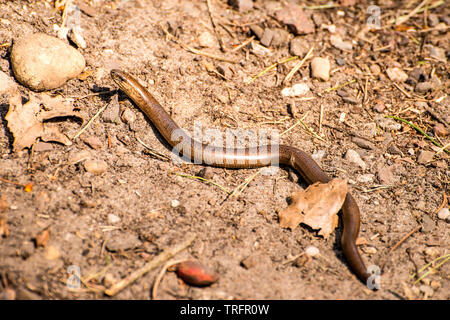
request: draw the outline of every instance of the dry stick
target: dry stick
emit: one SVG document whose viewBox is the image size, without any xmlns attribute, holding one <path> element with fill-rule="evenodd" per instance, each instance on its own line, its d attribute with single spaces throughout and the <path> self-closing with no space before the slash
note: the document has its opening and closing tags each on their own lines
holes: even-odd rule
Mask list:
<svg viewBox="0 0 450 320">
<path fill-rule="evenodd" d="M 399 25 L 407 21 L 408 20 L 422 9 L 430 0 L 424 0 L 414 9 L 408 14 L 404 16 L 402 16 L 397 19 L 396 20 L 395 25 Z"/>
<path fill-rule="evenodd" d="M 246 40 L 236 47 L 231 50 L 230 51 L 230 52 L 234 52 L 239 50 L 244 47 L 252 41 L 255 37 L 256 36 L 252 36 Z"/>
<path fill-rule="evenodd" d="M 313 51 L 314 47 L 311 47 L 310 49 L 302 60 L 297 63 L 294 67 L 288 74 L 283 81 L 283 83 L 286 83 L 291 80 L 294 75 L 301 67 L 310 56 Z"/>
<path fill-rule="evenodd" d="M 171 261 L 165 264 L 156 278 L 152 289 L 152 300 L 156 300 L 157 298 L 157 291 L 160 283 L 163 277 L 166 272 L 170 267 L 183 262 L 187 260 L 185 259 L 181 260 Z"/>
<path fill-rule="evenodd" d="M 147 263 L 141 268 L 131 273 L 130 275 L 111 286 L 109 289 L 105 290 L 105 294 L 109 296 L 113 296 L 138 279 L 147 273 L 155 268 L 162 263 L 168 260 L 181 251 L 185 249 L 193 242 L 196 237 L 196 234 L 190 234 L 185 241 L 178 245 L 174 247 L 164 250 L 163 252 Z"/>
<path fill-rule="evenodd" d="M 157 151 L 149 146 L 139 139 L 140 138 L 136 136 L 137 141 L 141 144 L 146 148 L 148 149 L 150 154 L 157 158 L 161 160 L 167 161 L 171 158 Z"/>
<path fill-rule="evenodd" d="M 214 19 L 212 14 L 212 10 L 210 0 L 206 0 L 208 11 L 210 18 L 216 37 L 218 40 L 221 50 L 225 52 L 227 51 L 222 40 L 217 31 L 217 27 Z"/>
<path fill-rule="evenodd" d="M 413 234 L 421 229 L 421 227 L 423 226 L 419 225 L 407 234 L 400 240 L 390 249 L 389 253 L 391 253 L 395 250 L 408 238 Z"/>
<path fill-rule="evenodd" d="M 74 140 L 82 134 L 92 123 L 100 114 L 102 112 L 108 107 L 110 103 L 108 103 L 99 110 L 89 121 L 72 139 L 73 140 Z"/>
<path fill-rule="evenodd" d="M 444 190 L 443 195 L 443 200 L 441 206 L 434 212 L 437 213 L 447 205 L 447 196 Z"/>
</svg>

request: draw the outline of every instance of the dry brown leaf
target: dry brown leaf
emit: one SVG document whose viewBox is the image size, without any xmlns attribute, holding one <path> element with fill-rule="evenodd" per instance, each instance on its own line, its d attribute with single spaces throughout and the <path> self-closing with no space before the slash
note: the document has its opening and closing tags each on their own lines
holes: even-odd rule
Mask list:
<svg viewBox="0 0 450 320">
<path fill-rule="evenodd" d="M 338 222 L 338 218 L 337 214 L 344 203 L 347 192 L 347 181 L 344 179 L 334 179 L 327 183 L 316 183 L 311 185 L 306 189 L 295 192 L 291 195 L 292 203 L 285 209 L 279 212 L 280 225 L 287 228 L 294 229 L 301 223 L 305 223 L 315 230 L 320 229 L 319 234 L 327 238 L 337 226 Z"/>
<path fill-rule="evenodd" d="M 61 97 L 52 97 L 44 93 L 36 94 L 30 92 L 30 100 L 22 105 L 20 93 L 15 92 L 10 95 L 9 100 L 10 108 L 5 118 L 8 122 L 8 126 L 14 137 L 13 147 L 14 151 L 19 151 L 27 147 L 31 147 L 39 137 L 44 141 L 53 141 L 68 145 L 72 144 L 71 140 L 61 132 L 55 124 L 47 123 L 43 122 L 52 118 L 73 116 L 85 121 L 79 112 L 74 110 L 72 103 L 66 101 Z"/>
</svg>

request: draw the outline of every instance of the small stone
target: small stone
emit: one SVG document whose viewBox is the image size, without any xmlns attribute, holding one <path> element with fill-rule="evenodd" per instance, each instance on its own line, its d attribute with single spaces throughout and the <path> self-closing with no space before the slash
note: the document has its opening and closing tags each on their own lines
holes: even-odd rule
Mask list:
<svg viewBox="0 0 450 320">
<path fill-rule="evenodd" d="M 409 77 L 415 81 L 416 82 L 421 82 L 425 80 L 425 76 L 423 71 L 420 67 L 416 67 L 410 72 Z"/>
<path fill-rule="evenodd" d="M 320 250 L 316 247 L 311 245 L 312 246 L 308 246 L 305 250 L 305 254 L 311 257 L 314 257 L 320 254 Z"/>
<path fill-rule="evenodd" d="M 377 171 L 377 175 L 378 179 L 382 185 L 394 185 L 397 179 L 393 173 L 393 167 L 391 166 L 385 165 Z"/>
<path fill-rule="evenodd" d="M 255 42 L 251 42 L 249 45 L 249 49 L 250 49 L 252 53 L 258 56 L 266 56 L 271 54 L 273 52 L 267 48 Z"/>
<path fill-rule="evenodd" d="M 425 214 L 423 215 L 422 216 L 422 227 L 421 231 L 424 233 L 428 233 L 432 231 L 433 231 L 436 226 L 435 222 L 433 221 L 431 217 Z"/>
<path fill-rule="evenodd" d="M 360 183 L 364 184 L 368 183 L 372 183 L 375 177 L 373 174 L 364 174 L 359 176 L 355 179 Z"/>
<path fill-rule="evenodd" d="M 415 87 L 415 91 L 419 93 L 424 94 L 428 92 L 428 91 L 432 91 L 433 87 L 433 86 L 432 82 L 426 81 L 428 82 L 422 82 L 418 83 Z"/>
<path fill-rule="evenodd" d="M 439 23 L 439 17 L 435 14 L 432 13 L 428 15 L 427 20 L 428 24 L 430 27 L 434 27 L 438 25 Z"/>
<path fill-rule="evenodd" d="M 340 66 L 344 66 L 346 63 L 345 59 L 344 59 L 337 57 L 335 60 L 337 65 Z"/>
<path fill-rule="evenodd" d="M 301 7 L 297 5 L 292 3 L 288 3 L 284 8 L 276 12 L 275 16 L 278 21 L 285 25 L 296 35 L 314 33 L 315 31 L 314 25 L 310 19 L 305 13 Z"/>
<path fill-rule="evenodd" d="M 102 114 L 102 117 L 105 122 L 110 123 L 117 123 L 117 121 L 120 121 L 119 117 L 120 107 L 118 101 L 117 95 L 116 95 L 111 99 L 113 99 L 109 105 L 106 109 Z"/>
<path fill-rule="evenodd" d="M 171 200 L 170 206 L 173 208 L 175 208 L 179 206 L 180 205 L 180 201 L 175 199 L 173 200 Z"/>
<path fill-rule="evenodd" d="M 129 233 L 125 232 L 126 233 L 122 233 L 116 234 L 108 239 L 106 243 L 106 248 L 108 251 L 115 252 L 123 250 L 123 251 L 133 249 L 141 245 L 142 244 L 137 235 L 133 233 Z"/>
<path fill-rule="evenodd" d="M 91 155 L 89 151 L 87 150 L 80 150 L 82 151 L 75 152 L 71 152 L 69 156 L 68 161 L 70 164 L 74 164 L 85 160 L 90 159 Z"/>
<path fill-rule="evenodd" d="M 351 163 L 355 164 L 359 166 L 364 170 L 365 170 L 367 165 L 366 164 L 361 158 L 359 154 L 355 151 L 351 149 L 350 149 L 346 152 L 345 159 Z"/>
<path fill-rule="evenodd" d="M 291 87 L 287 87 L 282 90 L 281 93 L 282 95 L 287 97 L 302 96 L 308 93 L 310 89 L 308 85 L 305 83 L 298 83 L 296 84 L 295 84 Z"/>
<path fill-rule="evenodd" d="M 280 28 L 277 28 L 273 29 L 274 34 L 271 42 L 271 46 L 276 47 L 282 47 L 287 46 L 289 39 L 289 33 L 285 30 Z"/>
<path fill-rule="evenodd" d="M 103 144 L 100 139 L 96 136 L 87 136 L 89 137 L 84 137 L 82 138 L 83 142 L 93 149 L 98 150 L 102 148 Z"/>
<path fill-rule="evenodd" d="M 267 47 L 270 46 L 271 43 L 274 36 L 274 32 L 271 29 L 267 28 L 264 31 L 262 38 L 260 40 L 261 44 Z"/>
<path fill-rule="evenodd" d="M 308 51 L 309 49 L 307 43 L 303 38 L 299 37 L 294 37 L 290 42 L 290 46 L 289 50 L 291 55 L 295 56 L 304 57 Z"/>
<path fill-rule="evenodd" d="M 217 46 L 217 42 L 215 38 L 210 32 L 206 31 L 202 33 L 201 33 L 199 37 L 198 38 L 199 44 L 201 47 L 210 48 L 215 47 Z"/>
<path fill-rule="evenodd" d="M 233 75 L 233 71 L 232 70 L 228 64 L 219 64 L 217 67 L 217 71 L 223 76 L 227 79 L 232 79 Z"/>
<path fill-rule="evenodd" d="M 97 175 L 103 174 L 107 170 L 108 166 L 106 162 L 102 160 L 97 160 L 89 159 L 84 162 L 84 166 L 86 171 Z"/>
<path fill-rule="evenodd" d="M 311 64 L 311 73 L 312 77 L 320 79 L 326 81 L 328 81 L 330 76 L 330 68 L 331 68 L 329 60 L 325 58 L 316 57 L 312 59 Z"/>
<path fill-rule="evenodd" d="M 74 48 L 57 38 L 41 33 L 37 33 L 22 38 L 14 42 L 11 54 L 11 65 L 15 76 L 18 81 L 24 85 L 36 91 L 49 90 L 57 88 L 64 84 L 68 80 L 76 77 L 82 72 L 86 65 L 84 57 Z"/>
<path fill-rule="evenodd" d="M 79 48 L 85 49 L 87 46 L 87 44 L 82 34 L 81 28 L 77 27 L 79 28 L 73 28 L 70 30 L 68 35 L 71 41 Z"/>
<path fill-rule="evenodd" d="M 403 155 L 402 151 L 394 144 L 392 144 L 387 148 L 387 152 L 394 155 Z"/>
<path fill-rule="evenodd" d="M 391 67 L 386 70 L 387 76 L 388 74 L 389 79 L 395 82 L 405 82 L 408 78 L 408 76 L 404 71 L 397 67 Z"/>
<path fill-rule="evenodd" d="M 367 246 L 369 247 L 364 247 L 363 250 L 366 254 L 373 254 L 377 253 L 377 249 L 373 247 Z"/>
<path fill-rule="evenodd" d="M 133 123 L 136 119 L 136 115 L 135 114 L 132 110 L 127 108 L 127 109 L 124 110 L 121 117 L 123 122 L 129 124 Z"/>
<path fill-rule="evenodd" d="M 382 114 L 385 109 L 385 105 L 382 101 L 378 101 L 374 106 L 373 109 L 377 112 Z"/>
<path fill-rule="evenodd" d="M 110 288 L 111 286 L 117 282 L 116 278 L 110 273 L 106 273 L 103 279 L 103 283 L 106 288 Z"/>
<path fill-rule="evenodd" d="M 211 167 L 208 166 L 203 168 L 197 173 L 197 176 L 201 177 L 205 179 L 211 180 L 213 177 L 213 169 L 212 171 Z"/>
<path fill-rule="evenodd" d="M 228 4 L 232 6 L 237 10 L 240 12 L 246 12 L 252 9 L 253 9 L 253 1 L 251 0 L 228 0 Z"/>
<path fill-rule="evenodd" d="M 320 163 L 325 154 L 325 150 L 319 150 L 315 152 L 310 156 L 313 158 L 314 162 L 315 161 L 319 163 Z"/>
<path fill-rule="evenodd" d="M 443 124 L 439 123 L 434 126 L 433 131 L 436 136 L 445 137 L 448 135 L 448 131 Z"/>
<path fill-rule="evenodd" d="M 364 149 L 372 150 L 376 149 L 375 145 L 369 141 L 365 139 L 363 139 L 355 136 L 352 138 L 352 142 L 353 142 L 358 146 Z"/>
<path fill-rule="evenodd" d="M 426 164 L 429 162 L 433 159 L 435 153 L 430 151 L 421 150 L 418 155 L 417 162 L 421 164 Z"/>
<path fill-rule="evenodd" d="M 352 43 L 348 41 L 343 41 L 339 35 L 337 34 L 332 34 L 330 37 L 330 42 L 334 47 L 343 51 L 351 51 L 353 47 Z"/>
<path fill-rule="evenodd" d="M 439 219 L 449 221 L 450 219 L 450 211 L 448 207 L 447 207 L 440 209 L 437 215 Z"/>
<path fill-rule="evenodd" d="M 251 25 L 250 28 L 251 31 L 255 34 L 258 39 L 260 39 L 262 38 L 264 33 L 264 29 L 261 27 L 257 25 Z"/>
<path fill-rule="evenodd" d="M 384 117 L 380 115 L 381 116 L 377 116 L 375 119 L 380 127 L 385 130 L 390 131 L 397 131 L 401 129 L 401 124 L 398 123 L 392 119 L 388 118 L 384 118 Z"/>
<path fill-rule="evenodd" d="M 112 224 L 113 224 L 117 223 L 121 221 L 121 218 L 118 216 L 114 214 L 108 214 L 108 222 Z"/>
<path fill-rule="evenodd" d="M 258 264 L 259 260 L 260 260 L 258 255 L 250 255 L 250 256 L 241 261 L 241 265 L 247 270 L 253 268 Z"/>
<path fill-rule="evenodd" d="M 373 64 L 370 66 L 370 70 L 373 75 L 377 76 L 381 73 L 381 69 L 379 65 L 377 64 Z"/>
<path fill-rule="evenodd" d="M 437 47 L 427 44 L 423 46 L 423 49 L 428 52 L 429 56 L 438 60 L 446 61 L 446 51 L 442 48 Z"/>
</svg>

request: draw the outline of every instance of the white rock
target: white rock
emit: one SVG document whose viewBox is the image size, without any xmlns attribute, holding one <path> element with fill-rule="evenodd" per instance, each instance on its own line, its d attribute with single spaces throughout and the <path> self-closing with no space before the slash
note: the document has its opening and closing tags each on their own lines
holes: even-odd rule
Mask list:
<svg viewBox="0 0 450 320">
<path fill-rule="evenodd" d="M 343 41 L 339 35 L 338 34 L 334 34 L 330 36 L 330 42 L 334 47 L 344 51 L 351 51 L 352 49 L 352 43 L 348 41 Z"/>
<path fill-rule="evenodd" d="M 387 76 L 388 74 L 389 79 L 395 82 L 405 82 L 408 78 L 408 76 L 404 71 L 397 67 L 391 67 L 386 70 Z"/>
<path fill-rule="evenodd" d="M 108 214 L 108 222 L 112 224 L 113 224 L 117 223 L 121 221 L 121 218 L 118 216 L 114 214 Z"/>
<path fill-rule="evenodd" d="M 450 213 L 449 208 L 441 208 L 443 209 L 439 210 L 438 214 L 437 214 L 439 219 L 444 220 L 445 220 L 449 221 L 450 219 Z"/>
<path fill-rule="evenodd" d="M 358 176 L 356 180 L 360 183 L 370 183 L 374 181 L 375 176 L 372 174 L 365 174 Z"/>
<path fill-rule="evenodd" d="M 367 166 L 360 156 L 357 152 L 351 149 L 350 149 L 346 152 L 345 159 L 351 163 L 355 164 L 359 166 L 364 170 L 365 170 Z"/>
<path fill-rule="evenodd" d="M 320 79 L 326 81 L 328 81 L 330 77 L 330 70 L 331 68 L 329 60 L 326 58 L 316 57 L 312 59 L 311 64 L 311 73 L 312 77 Z"/>
<path fill-rule="evenodd" d="M 57 88 L 64 84 L 68 80 L 74 78 L 80 74 L 85 67 L 85 59 L 77 50 L 59 39 L 42 33 L 36 33 L 22 38 L 14 42 L 11 54 L 11 63 L 12 69 L 17 80 L 24 85 L 36 91 L 49 90 Z"/>
<path fill-rule="evenodd" d="M 325 150 L 319 150 L 315 152 L 310 156 L 317 162 L 321 162 L 321 161 L 325 154 Z"/>
<path fill-rule="evenodd" d="M 309 257 L 313 257 L 319 255 L 320 251 L 317 247 L 313 246 L 308 246 L 305 251 L 306 255 L 311 256 Z"/>
<path fill-rule="evenodd" d="M 287 87 L 282 90 L 281 93 L 284 96 L 289 97 L 300 96 L 304 95 L 309 92 L 310 88 L 309 87 L 306 83 L 297 83 L 291 87 Z"/>
<path fill-rule="evenodd" d="M 179 201 L 175 199 L 176 200 L 171 200 L 171 203 L 170 204 L 172 208 L 175 208 L 179 206 L 180 204 L 180 202 Z"/>
</svg>

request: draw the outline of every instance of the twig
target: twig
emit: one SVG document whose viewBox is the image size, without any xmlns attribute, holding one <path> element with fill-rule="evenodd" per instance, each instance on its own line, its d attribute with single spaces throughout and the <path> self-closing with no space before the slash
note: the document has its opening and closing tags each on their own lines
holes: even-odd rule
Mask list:
<svg viewBox="0 0 450 320">
<path fill-rule="evenodd" d="M 152 300 L 157 300 L 157 291 L 160 283 L 163 277 L 166 272 L 170 267 L 180 263 L 186 261 L 186 259 L 181 260 L 171 261 L 165 264 L 158 275 L 155 279 L 152 290 Z"/>
<path fill-rule="evenodd" d="M 210 1 L 211 0 L 206 0 L 208 11 L 210 18 L 216 37 L 217 38 L 222 51 L 227 51 L 221 38 L 218 33 L 216 24 L 212 14 L 212 7 Z"/>
<path fill-rule="evenodd" d="M 297 63 L 288 74 L 283 81 L 283 83 L 286 83 L 291 80 L 294 75 L 301 67 L 310 56 L 312 53 L 314 49 L 314 47 L 311 47 L 310 49 L 302 60 Z"/>
<path fill-rule="evenodd" d="M 130 275 L 111 286 L 109 289 L 105 290 L 105 294 L 109 296 L 113 296 L 138 279 L 147 273 L 152 270 L 165 261 L 166 261 L 181 251 L 185 249 L 193 242 L 196 237 L 196 234 L 190 234 L 182 243 L 174 247 L 164 250 L 163 252 L 147 263 L 141 268 L 131 273 Z"/>
<path fill-rule="evenodd" d="M 158 152 L 154 149 L 149 146 L 139 139 L 140 138 L 136 136 L 137 141 L 144 146 L 144 147 L 148 149 L 150 154 L 161 160 L 167 161 L 171 158 L 163 154 Z"/>
<path fill-rule="evenodd" d="M 255 76 L 250 79 L 251 80 L 246 81 L 247 84 L 249 84 L 269 71 L 273 69 L 279 65 L 293 60 L 298 59 L 298 56 L 292 56 L 294 57 L 290 57 L 275 63 L 263 70 Z"/>
<path fill-rule="evenodd" d="M 92 123 L 100 114 L 102 112 L 109 106 L 111 102 L 104 106 L 99 110 L 97 112 L 88 122 L 72 139 L 73 140 L 74 140 L 80 136 Z"/>
<path fill-rule="evenodd" d="M 408 14 L 400 17 L 396 20 L 395 25 L 399 25 L 407 21 L 408 20 L 417 13 L 418 13 L 420 9 L 426 5 L 430 0 L 424 0 L 414 9 Z"/>
<path fill-rule="evenodd" d="M 226 188 L 217 183 L 213 181 L 202 177 L 190 175 L 185 174 L 176 172 L 172 172 L 172 174 L 183 177 L 192 179 L 196 179 L 209 183 L 218 187 L 222 190 L 228 194 L 231 194 L 232 192 Z"/>
<path fill-rule="evenodd" d="M 354 79 L 351 80 L 346 82 L 340 85 L 334 86 L 336 87 L 331 87 L 324 90 L 322 93 L 323 93 L 327 92 L 326 93 L 337 90 L 348 85 L 353 83 L 357 81 Z"/>
<path fill-rule="evenodd" d="M 401 239 L 390 249 L 389 253 L 391 253 L 395 250 L 408 238 L 413 234 L 421 229 L 421 227 L 423 226 L 419 225 L 407 234 Z"/>
<path fill-rule="evenodd" d="M 416 125 L 406 120 L 396 116 L 391 116 L 387 115 L 386 118 L 391 118 L 398 121 L 405 123 L 420 133 L 424 136 L 434 144 L 439 147 L 443 149 L 445 152 L 450 153 L 450 151 L 446 149 L 446 146 L 443 146 L 437 141 L 430 136 L 420 128 Z"/>
<path fill-rule="evenodd" d="M 301 123 L 300 121 L 304 120 L 307 116 L 309 113 L 309 111 L 307 111 L 303 117 L 301 119 L 297 120 L 297 122 L 293 125 L 284 131 L 279 135 L 280 137 L 287 133 L 293 129 Z"/>
<path fill-rule="evenodd" d="M 239 185 L 230 193 L 229 197 L 238 196 L 239 196 L 253 179 L 262 172 L 265 168 L 261 168 L 255 173 L 245 179 L 244 182 Z"/>
<path fill-rule="evenodd" d="M 234 52 L 239 50 L 251 42 L 255 37 L 256 36 L 252 36 L 246 40 L 236 47 L 231 50 L 230 51 L 230 52 Z"/>
</svg>

